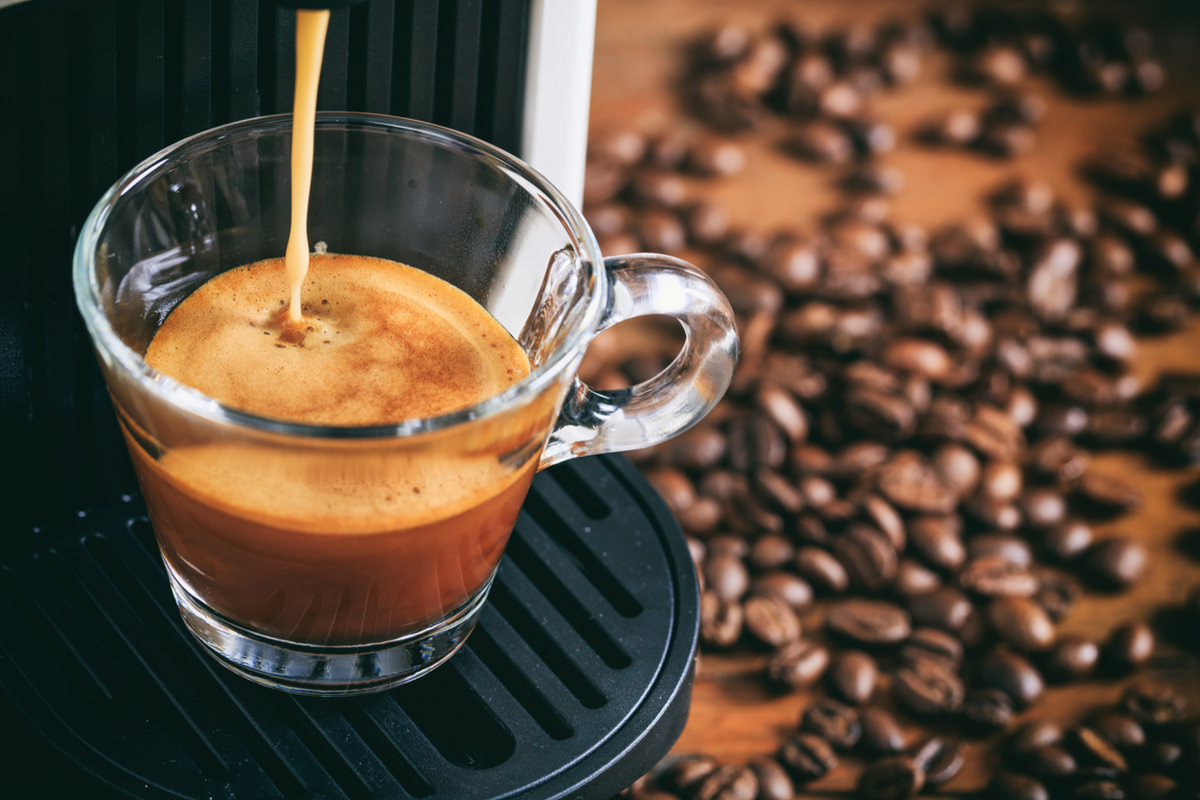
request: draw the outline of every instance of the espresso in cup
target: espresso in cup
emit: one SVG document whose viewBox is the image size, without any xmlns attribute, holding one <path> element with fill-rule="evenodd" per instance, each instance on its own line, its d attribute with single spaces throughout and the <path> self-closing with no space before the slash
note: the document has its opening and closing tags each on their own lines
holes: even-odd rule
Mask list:
<svg viewBox="0 0 1200 800">
<path fill-rule="evenodd" d="M 261 443 L 207 442 L 154 453 L 131 435 L 129 445 L 163 552 L 177 578 L 221 615 L 275 638 L 315 645 L 385 641 L 419 631 L 468 602 L 487 583 L 499 560 L 538 462 L 530 442 L 540 443 L 551 421 L 549 409 L 535 407 L 504 422 L 511 430 L 475 450 L 458 440 L 368 460 L 330 448 L 282 451 Z M 427 273 L 386 260 L 356 256 L 314 255 L 306 279 L 302 324 L 294 327 L 287 320 L 282 259 L 268 260 L 226 272 L 207 282 L 174 309 L 154 336 L 144 357 L 149 365 L 231 408 L 263 417 L 324 426 L 378 426 L 458 411 L 504 391 L 529 374 L 528 357 L 506 330 L 466 293 Z"/>
</svg>

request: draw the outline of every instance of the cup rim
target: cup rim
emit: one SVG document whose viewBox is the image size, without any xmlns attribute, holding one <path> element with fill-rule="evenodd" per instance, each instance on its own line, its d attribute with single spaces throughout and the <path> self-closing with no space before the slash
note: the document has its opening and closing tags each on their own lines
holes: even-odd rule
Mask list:
<svg viewBox="0 0 1200 800">
<path fill-rule="evenodd" d="M 145 390 L 161 400 L 207 420 L 273 434 L 320 439 L 371 439 L 405 437 L 445 429 L 501 413 L 525 396 L 535 396 L 552 383 L 593 335 L 601 316 L 607 276 L 595 236 L 581 214 L 546 178 L 512 154 L 472 136 L 430 123 L 382 114 L 351 112 L 317 112 L 316 128 L 339 126 L 398 130 L 494 162 L 506 171 L 532 195 L 540 198 L 564 227 L 585 266 L 588 303 L 578 311 L 567 336 L 541 365 L 512 387 L 469 407 L 442 415 L 371 426 L 338 426 L 286 421 L 237 410 L 153 368 L 118 336 L 100 306 L 101 290 L 92 267 L 98 250 L 100 233 L 122 195 L 161 175 L 166 166 L 182 157 L 204 152 L 236 138 L 291 130 L 292 114 L 279 114 L 246 119 L 205 130 L 163 148 L 135 166 L 106 191 L 89 214 L 78 237 L 74 251 L 72 272 L 76 303 L 97 349 L 114 359 Z"/>
</svg>

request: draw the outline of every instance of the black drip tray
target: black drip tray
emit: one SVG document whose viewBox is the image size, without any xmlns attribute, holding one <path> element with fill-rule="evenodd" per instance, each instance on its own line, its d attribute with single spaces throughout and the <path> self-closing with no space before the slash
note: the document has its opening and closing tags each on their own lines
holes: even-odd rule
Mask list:
<svg viewBox="0 0 1200 800">
<path fill-rule="evenodd" d="M 34 551 L 5 553 L 0 574 L 0 679 L 16 707 L 66 756 L 112 785 L 138 797 L 255 798 L 608 798 L 631 783 L 669 750 L 686 722 L 698 625 L 698 589 L 684 539 L 660 499 L 624 458 L 595 456 L 554 467 L 536 478 L 476 630 L 452 661 L 413 684 L 363 698 L 304 698 L 262 688 L 223 669 L 192 639 L 179 617 L 143 506 L 137 498 L 39 530 Z"/>
</svg>

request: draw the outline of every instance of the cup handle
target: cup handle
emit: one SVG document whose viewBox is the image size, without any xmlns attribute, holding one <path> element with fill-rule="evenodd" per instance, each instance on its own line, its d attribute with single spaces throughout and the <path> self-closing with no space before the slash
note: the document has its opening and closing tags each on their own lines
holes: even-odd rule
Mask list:
<svg viewBox="0 0 1200 800">
<path fill-rule="evenodd" d="M 738 356 L 738 338 L 733 312 L 725 296 L 708 277 L 686 261 L 663 255 L 644 253 L 604 258 L 609 283 L 606 307 L 597 333 L 627 319 L 648 315 L 664 315 L 678 319 L 687 336 L 681 352 L 661 374 L 627 389 L 607 391 L 594 390 L 575 377 L 556 424 L 542 453 L 539 470 L 574 457 L 647 447 L 677 435 L 704 417 L 719 401 L 730 384 Z"/>
</svg>

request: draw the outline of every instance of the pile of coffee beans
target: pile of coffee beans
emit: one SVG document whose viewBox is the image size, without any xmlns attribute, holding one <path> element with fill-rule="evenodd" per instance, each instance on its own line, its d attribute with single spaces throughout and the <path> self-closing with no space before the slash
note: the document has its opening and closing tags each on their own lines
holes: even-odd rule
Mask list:
<svg viewBox="0 0 1200 800">
<path fill-rule="evenodd" d="M 862 766 L 857 793 L 867 800 L 906 798 L 951 780 L 964 764 L 963 743 L 1011 730 L 1051 683 L 1135 672 L 1155 657 L 1155 635 L 1144 620 L 1117 620 L 1102 641 L 1058 631 L 1084 592 L 1121 592 L 1142 579 L 1149 556 L 1134 534 L 1099 535 L 1092 526 L 1139 507 L 1142 495 L 1119 475 L 1092 468 L 1093 451 L 1140 448 L 1168 465 L 1200 461 L 1200 374 L 1170 374 L 1148 388 L 1133 373 L 1139 337 L 1181 329 L 1200 305 L 1200 270 L 1192 250 L 1200 241 L 1200 114 L 1185 114 L 1092 168 L 1098 198 L 1092 206 L 1069 205 L 1044 183 L 1014 180 L 993 191 L 987 216 L 933 230 L 890 221 L 884 196 L 902 191 L 903 177 L 870 156 L 889 149 L 896 135 L 866 112 L 865 97 L 914 77 L 926 52 L 940 42 L 963 59 L 962 75 L 1005 91 L 984 114 L 911 132 L 924 139 L 1013 156 L 1045 113 L 1045 103 L 1015 86 L 1029 70 L 1051 70 L 1070 91 L 1149 92 L 1152 59 L 1141 35 L 1097 23 L 1067 29 L 1038 16 L 997 23 L 990 12 L 946 13 L 925 22 L 839 30 L 817 37 L 787 23 L 759 35 L 728 25 L 692 46 L 682 90 L 689 108 L 715 131 L 612 132 L 592 142 L 584 209 L 605 253 L 688 251 L 724 291 L 737 315 L 743 354 L 729 395 L 706 420 L 673 441 L 632 455 L 681 522 L 701 579 L 701 644 L 706 653 L 737 648 L 766 654 L 762 680 L 776 692 L 806 691 L 812 699 L 774 757 L 731 766 L 703 756 L 682 759 L 633 788 L 640 800 L 784 800 L 850 758 Z M 1029 723 L 1004 738 L 1002 765 L 987 790 L 991 798 L 1159 798 L 1200 790 L 1200 730 L 1187 720 L 1182 698 L 1162 687 L 1136 683 L 1117 704 L 1065 733 L 1051 723 Z M 734 230 L 723 206 L 689 192 L 688 174 L 727 179 L 742 170 L 746 154 L 719 131 L 760 129 L 769 113 L 788 117 L 785 147 L 811 161 L 846 165 L 843 207 L 824 219 L 815 235 Z M 599 387 L 647 380 L 666 364 L 642 352 L 589 378 Z M 1183 613 L 1200 618 L 1200 590 Z M 914 722 L 927 732 L 914 740 L 903 732 Z"/>
<path fill-rule="evenodd" d="M 1075 19 L 1044 9 L 991 8 L 963 3 L 935 11 L 930 18 L 940 42 L 960 57 L 956 75 L 960 80 L 1002 87 L 1014 86 L 1032 74 L 1050 75 L 1065 92 L 1087 95 L 1136 95 L 1159 91 L 1166 78 L 1165 68 L 1153 52 L 1152 39 L 1145 29 L 1112 19 L 1085 17 Z"/>
<path fill-rule="evenodd" d="M 875 121 L 868 112 L 870 97 L 884 90 L 908 83 L 920 74 L 924 53 L 934 44 L 930 27 L 923 23 L 891 23 L 875 27 L 865 25 L 832 31 L 821 37 L 792 21 L 784 21 L 758 36 L 734 24 L 710 32 L 690 48 L 683 86 L 684 103 L 700 119 L 720 131 L 762 129 L 768 119 L 778 116 L 798 122 L 795 138 L 797 154 L 820 161 L 842 161 L 889 149 L 895 140 L 890 128 Z"/>
<path fill-rule="evenodd" d="M 1097 800 L 1166 800 L 1194 795 L 1196 759 L 1200 753 L 1200 724 L 1186 721 L 1187 708 L 1180 695 L 1160 685 L 1145 683 L 1132 685 L 1112 708 L 1097 708 L 1083 723 L 1066 730 L 1049 720 L 1026 723 L 1005 736 L 1000 748 L 1001 766 L 988 783 L 986 796 L 995 800 L 1050 800 L 1053 796 Z M 961 744 L 938 734 L 929 734 L 906 746 L 895 718 L 875 706 L 856 711 L 833 700 L 821 700 L 808 708 L 797 732 L 785 736 L 776 757 L 758 757 L 743 765 L 723 765 L 707 755 L 678 758 L 638 782 L 630 791 L 641 800 L 790 800 L 804 783 L 824 776 L 837 767 L 840 753 L 855 750 L 875 757 L 860 775 L 856 793 L 866 800 L 899 800 L 939 787 L 957 773 L 964 760 Z"/>
</svg>

